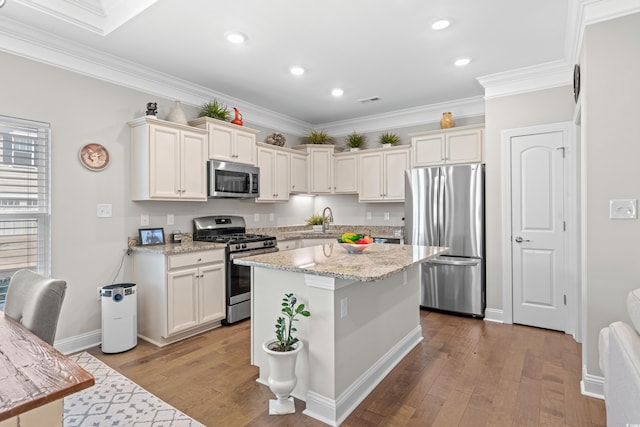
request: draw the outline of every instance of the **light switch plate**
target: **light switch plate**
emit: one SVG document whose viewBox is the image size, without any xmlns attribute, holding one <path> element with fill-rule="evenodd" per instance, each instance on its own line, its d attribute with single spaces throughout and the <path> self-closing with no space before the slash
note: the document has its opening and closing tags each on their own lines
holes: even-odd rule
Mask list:
<svg viewBox="0 0 640 427">
<path fill-rule="evenodd" d="M 637 219 L 637 199 L 616 199 L 614 200 L 610 200 L 609 205 L 610 210 L 609 215 L 609 219 Z"/>
<path fill-rule="evenodd" d="M 149 215 L 147 214 L 141 214 L 140 219 L 140 225 L 143 226 L 149 226 Z"/>
</svg>

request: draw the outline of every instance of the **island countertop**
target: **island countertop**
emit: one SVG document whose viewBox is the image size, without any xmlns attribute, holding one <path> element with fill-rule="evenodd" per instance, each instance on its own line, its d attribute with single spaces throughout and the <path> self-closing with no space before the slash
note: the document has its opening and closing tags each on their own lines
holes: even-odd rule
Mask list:
<svg viewBox="0 0 640 427">
<path fill-rule="evenodd" d="M 386 244 L 373 244 L 360 254 L 350 254 L 336 242 L 304 248 L 257 255 L 233 260 L 236 264 L 257 267 L 351 280 L 369 282 L 382 280 L 436 256 L 447 252 L 448 248 L 443 247 L 408 245 Z"/>
</svg>

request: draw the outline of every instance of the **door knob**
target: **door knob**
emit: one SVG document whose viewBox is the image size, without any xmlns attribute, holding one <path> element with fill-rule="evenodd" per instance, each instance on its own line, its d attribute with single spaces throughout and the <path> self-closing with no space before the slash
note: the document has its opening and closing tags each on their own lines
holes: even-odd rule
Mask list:
<svg viewBox="0 0 640 427">
<path fill-rule="evenodd" d="M 515 238 L 515 242 L 520 243 L 525 242 L 529 242 L 532 240 L 524 239 L 520 236 L 518 236 Z"/>
</svg>

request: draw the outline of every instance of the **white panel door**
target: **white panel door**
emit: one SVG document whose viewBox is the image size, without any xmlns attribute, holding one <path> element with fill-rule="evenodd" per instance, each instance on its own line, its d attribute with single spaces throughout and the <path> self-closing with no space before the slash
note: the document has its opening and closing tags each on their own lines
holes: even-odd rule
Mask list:
<svg viewBox="0 0 640 427">
<path fill-rule="evenodd" d="M 149 192 L 150 198 L 176 199 L 180 199 L 180 131 L 176 129 L 160 126 L 150 125 L 149 129 L 150 133 L 150 149 L 149 168 L 150 172 L 149 185 Z"/>
<path fill-rule="evenodd" d="M 198 298 L 199 310 L 199 314 L 198 319 L 200 324 L 223 319 L 226 315 L 225 282 L 225 271 L 224 264 L 222 263 L 199 268 L 199 276 Z"/>
<path fill-rule="evenodd" d="M 199 323 L 198 314 L 198 269 L 193 268 L 171 272 L 167 274 L 167 336 L 192 328 Z"/>
<path fill-rule="evenodd" d="M 564 214 L 563 197 L 563 149 L 564 133 L 559 131 L 515 136 L 511 138 L 511 154 L 512 250 L 513 322 L 522 324 L 564 331 L 566 327 L 565 282 Z"/>
</svg>

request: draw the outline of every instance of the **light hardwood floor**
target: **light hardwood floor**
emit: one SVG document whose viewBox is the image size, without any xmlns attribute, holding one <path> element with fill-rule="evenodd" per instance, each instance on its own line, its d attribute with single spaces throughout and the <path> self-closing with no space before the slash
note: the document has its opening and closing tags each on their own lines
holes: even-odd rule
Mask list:
<svg viewBox="0 0 640 427">
<path fill-rule="evenodd" d="M 342 425 L 346 427 L 389 426 L 606 426 L 604 401 L 580 395 L 581 361 L 581 345 L 563 333 L 516 325 L 508 325 L 426 311 L 421 312 L 424 339 L 357 408 Z M 267 387 L 256 382 L 257 368 L 250 365 L 249 320 L 232 326 L 219 328 L 164 348 L 158 348 L 141 340 L 135 349 L 121 354 L 111 355 L 103 354 L 98 347 L 90 349 L 90 353 L 175 407 L 208 426 L 324 426 L 320 422 L 303 415 L 304 402 L 296 400 L 296 414 L 281 416 L 268 416 L 268 401 L 273 396 Z"/>
</svg>

